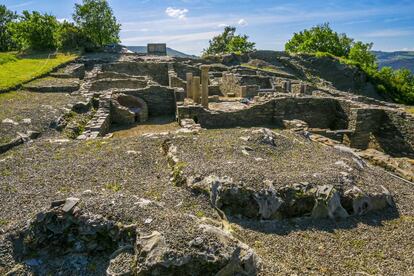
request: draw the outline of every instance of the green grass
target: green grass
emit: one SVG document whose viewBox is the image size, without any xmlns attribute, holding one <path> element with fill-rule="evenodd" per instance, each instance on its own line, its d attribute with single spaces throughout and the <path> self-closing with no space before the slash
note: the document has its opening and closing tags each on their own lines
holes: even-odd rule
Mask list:
<svg viewBox="0 0 414 276">
<path fill-rule="evenodd" d="M 18 60 L 15 53 L 11 52 L 7 53 L 0 53 L 0 65 L 10 62 L 13 62 Z"/>
<path fill-rule="evenodd" d="M 414 115 L 414 107 L 409 107 L 406 109 L 408 113 L 410 113 Z"/>
<path fill-rule="evenodd" d="M 121 190 L 122 189 L 122 185 L 118 183 L 107 183 L 109 184 L 105 184 L 105 189 L 108 190 L 112 191 L 113 192 L 117 192 Z"/>
<path fill-rule="evenodd" d="M 51 57 L 46 53 L 42 53 L 23 55 L 19 56 L 15 53 L 0 53 L 0 90 L 4 90 L 29 81 L 37 77 L 50 72 L 55 68 L 63 63 L 71 61 L 78 57 L 78 54 L 73 53 L 63 54 L 65 53 L 60 53 L 55 56 Z"/>
</svg>

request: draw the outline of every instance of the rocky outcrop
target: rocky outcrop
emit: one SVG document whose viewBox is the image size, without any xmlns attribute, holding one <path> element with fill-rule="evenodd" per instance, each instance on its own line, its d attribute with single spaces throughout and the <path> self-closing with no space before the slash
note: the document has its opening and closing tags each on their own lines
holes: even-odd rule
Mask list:
<svg viewBox="0 0 414 276">
<path fill-rule="evenodd" d="M 256 275 L 260 266 L 259 259 L 253 250 L 235 238 L 228 232 L 209 221 L 196 218 L 187 218 L 193 229 L 191 236 L 184 237 L 184 241 L 178 241 L 180 246 L 172 246 L 170 233 L 156 230 L 148 233 L 140 230 L 135 224 L 127 225 L 120 222 L 109 220 L 102 216 L 85 212 L 78 206 L 81 202 L 77 197 L 53 202 L 50 209 L 39 213 L 24 227 L 16 232 L 9 235 L 7 239 L 12 242 L 14 250 L 13 257 L 16 264 L 7 275 L 17 275 L 15 273 L 60 273 L 64 271 L 70 271 L 77 275 L 85 275 L 91 271 L 90 261 L 94 259 L 95 267 L 95 274 L 99 275 L 99 270 L 106 269 L 106 275 L 116 276 L 123 275 Z"/>
<path fill-rule="evenodd" d="M 351 215 L 362 215 L 371 211 L 384 209 L 393 205 L 392 197 L 389 191 L 384 188 L 383 193 L 374 193 L 368 194 L 363 192 L 356 186 L 344 192 L 338 190 L 332 185 L 317 186 L 311 183 L 304 182 L 286 186 L 276 190 L 271 181 L 266 181 L 267 188 L 259 190 L 255 190 L 245 186 L 241 183 L 234 183 L 232 179 L 213 176 L 209 176 L 203 179 L 188 178 L 188 185 L 191 189 L 208 194 L 213 205 L 229 215 L 236 216 L 240 216 L 253 219 L 278 219 L 298 217 L 327 218 L 334 219 L 341 218 L 345 218 Z"/>
</svg>

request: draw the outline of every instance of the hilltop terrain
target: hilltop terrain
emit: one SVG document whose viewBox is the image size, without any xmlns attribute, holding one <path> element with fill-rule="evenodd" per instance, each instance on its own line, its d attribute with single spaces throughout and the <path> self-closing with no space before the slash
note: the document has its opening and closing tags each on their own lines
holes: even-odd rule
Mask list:
<svg viewBox="0 0 414 276">
<path fill-rule="evenodd" d="M 408 69 L 412 72 L 414 72 L 414 52 L 412 51 L 402 51 L 390 52 L 374 51 L 372 52 L 376 55 L 380 67 L 389 66 L 393 68 L 394 69 L 400 69 L 404 68 Z"/>
<path fill-rule="evenodd" d="M 125 54 L 121 52 L 89 53 L 39 79 L 26 83 L 17 91 L 0 94 L 0 222 L 0 275 L 283 275 L 290 274 L 344 275 L 409 274 L 414 270 L 412 254 L 414 250 L 414 116 L 406 111 L 406 106 L 395 104 L 377 91 L 362 71 L 330 57 L 317 57 L 313 55 L 290 55 L 284 52 L 258 51 L 242 55 L 233 54 L 195 58 Z"/>
</svg>

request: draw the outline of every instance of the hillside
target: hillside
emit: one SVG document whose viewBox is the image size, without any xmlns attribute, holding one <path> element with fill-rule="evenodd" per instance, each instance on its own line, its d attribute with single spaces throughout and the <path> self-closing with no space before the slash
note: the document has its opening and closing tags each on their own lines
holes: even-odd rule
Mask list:
<svg viewBox="0 0 414 276">
<path fill-rule="evenodd" d="M 197 56 L 191 55 L 189 55 L 173 49 L 167 47 L 167 55 L 172 57 L 187 58 L 193 58 Z M 127 46 L 128 49 L 134 52 L 139 53 L 146 53 L 147 51 L 147 47 L 145 46 Z"/>
<path fill-rule="evenodd" d="M 373 53 L 377 56 L 378 62 L 380 67 L 389 66 L 393 68 L 393 69 L 397 69 L 406 68 L 414 72 L 414 51 L 401 51 L 391 52 L 373 51 Z"/>
</svg>

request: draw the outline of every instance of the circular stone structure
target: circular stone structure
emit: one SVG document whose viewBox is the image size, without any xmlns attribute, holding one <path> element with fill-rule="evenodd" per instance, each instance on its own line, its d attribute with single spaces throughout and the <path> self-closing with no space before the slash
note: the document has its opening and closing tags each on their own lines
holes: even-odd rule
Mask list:
<svg viewBox="0 0 414 276">
<path fill-rule="evenodd" d="M 132 124 L 138 122 L 145 122 L 148 118 L 148 107 L 146 102 L 140 98 L 135 96 L 123 94 L 115 94 L 112 98 L 111 112 L 112 118 L 112 123 L 125 124 Z"/>
</svg>

